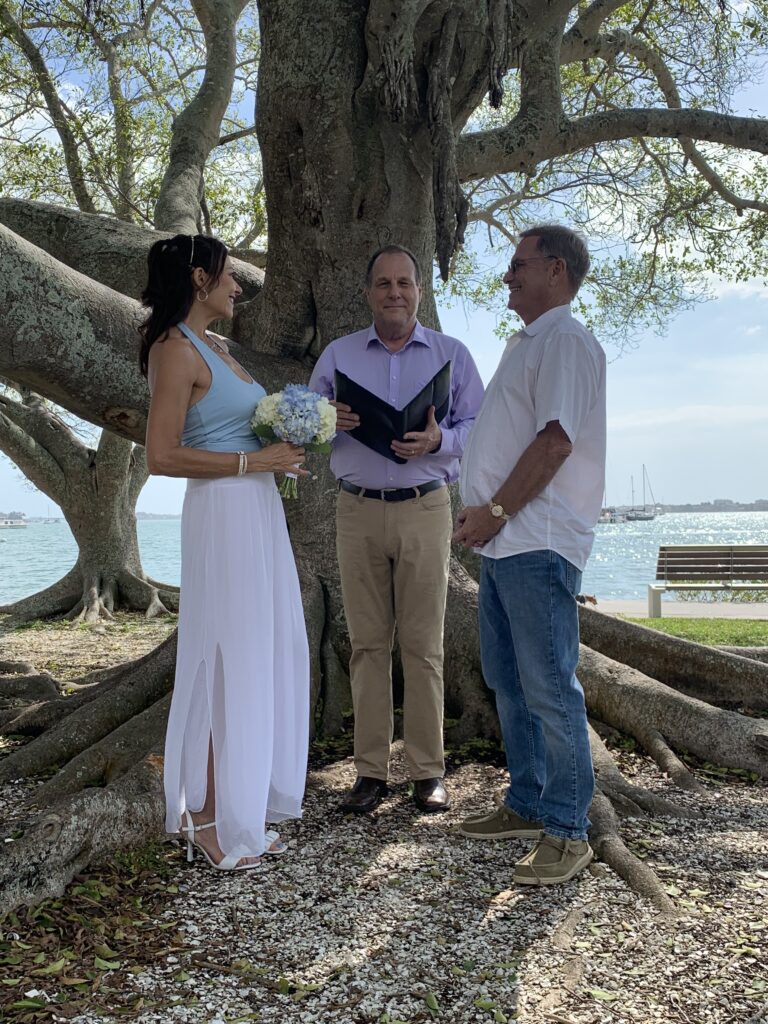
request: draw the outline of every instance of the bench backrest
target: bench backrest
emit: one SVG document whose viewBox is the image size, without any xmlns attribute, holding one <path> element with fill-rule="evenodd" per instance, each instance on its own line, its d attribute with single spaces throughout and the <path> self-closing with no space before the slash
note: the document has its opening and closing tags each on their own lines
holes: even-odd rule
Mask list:
<svg viewBox="0 0 768 1024">
<path fill-rule="evenodd" d="M 692 545 L 686 546 L 660 545 L 656 575 L 657 580 L 678 581 L 686 580 L 703 582 L 768 581 L 768 545 Z"/>
</svg>

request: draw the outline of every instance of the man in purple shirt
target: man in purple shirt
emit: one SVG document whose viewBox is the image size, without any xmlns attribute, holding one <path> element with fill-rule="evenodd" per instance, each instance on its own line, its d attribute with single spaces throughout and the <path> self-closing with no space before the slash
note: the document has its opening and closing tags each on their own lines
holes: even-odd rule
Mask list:
<svg viewBox="0 0 768 1024">
<path fill-rule="evenodd" d="M 330 465 L 340 484 L 337 508 L 337 549 L 344 603 L 351 643 L 350 678 L 355 719 L 355 763 L 358 779 L 342 804 L 343 812 L 371 812 L 386 794 L 393 721 L 391 651 L 396 626 L 404 675 L 404 749 L 417 807 L 426 812 L 446 811 L 451 804 L 443 782 L 443 624 L 447 589 L 452 520 L 447 484 L 457 479 L 460 455 L 483 397 L 483 386 L 470 353 L 460 341 L 423 327 L 417 319 L 422 273 L 412 252 L 393 244 L 374 253 L 367 268 L 365 293 L 374 317 L 371 327 L 333 341 L 318 358 L 309 387 L 334 400 L 334 374 L 337 369 L 397 409 L 402 408 L 451 360 L 451 395 L 448 413 L 439 425 L 431 409 L 424 429 L 391 441 L 392 451 L 407 461 L 401 465 L 366 447 L 348 434 L 365 418 L 365 411 L 337 403 L 338 425 Z"/>
</svg>

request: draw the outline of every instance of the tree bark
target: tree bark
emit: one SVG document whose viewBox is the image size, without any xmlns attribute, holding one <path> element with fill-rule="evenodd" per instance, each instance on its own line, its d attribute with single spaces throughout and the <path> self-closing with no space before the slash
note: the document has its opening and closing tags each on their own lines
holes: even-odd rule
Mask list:
<svg viewBox="0 0 768 1024">
<path fill-rule="evenodd" d="M 4 451 L 39 489 L 59 505 L 79 547 L 76 565 L 56 584 L 39 593 L 0 608 L 0 614 L 9 615 L 14 623 L 64 613 L 78 621 L 91 622 L 110 617 L 116 608 L 145 611 L 148 618 L 178 609 L 178 588 L 150 583 L 141 565 L 135 515 L 136 500 L 148 476 L 143 448 L 136 448 L 132 443 L 103 429 L 96 451 L 89 447 L 36 395 L 25 391 L 17 402 L 8 395 L 0 395 L 0 450 Z"/>
<path fill-rule="evenodd" d="M 638 669 L 669 686 L 691 695 L 721 706 L 743 706 L 758 710 L 768 710 L 768 665 L 742 656 L 734 649 L 727 651 L 694 643 L 581 606 L 579 612 L 581 637 L 584 644 L 609 657 Z"/>
</svg>

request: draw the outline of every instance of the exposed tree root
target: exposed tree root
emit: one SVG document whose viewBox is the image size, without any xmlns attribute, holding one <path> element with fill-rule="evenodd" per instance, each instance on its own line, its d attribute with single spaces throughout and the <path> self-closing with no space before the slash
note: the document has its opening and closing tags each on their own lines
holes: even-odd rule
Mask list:
<svg viewBox="0 0 768 1024">
<path fill-rule="evenodd" d="M 632 668 L 582 646 L 578 672 L 590 711 L 601 720 L 634 737 L 647 749 L 654 743 L 653 732 L 661 733 L 668 745 L 680 750 L 687 750 L 706 760 L 730 767 L 755 771 L 764 777 L 768 776 L 768 722 L 718 708 L 676 691 Z"/>
<path fill-rule="evenodd" d="M 59 699 L 61 686 L 50 674 L 44 672 L 37 674 L 16 674 L 10 675 L 0 674 L 0 695 L 4 697 L 19 697 L 29 701 Z"/>
<path fill-rule="evenodd" d="M 66 796 L 72 795 L 88 787 L 109 785 L 140 761 L 146 754 L 154 750 L 162 749 L 170 704 L 171 694 L 167 694 L 158 701 L 73 758 L 47 782 L 32 793 L 31 802 L 37 806 L 45 807 Z"/>
<path fill-rule="evenodd" d="M 97 691 L 90 701 L 91 693 L 78 695 L 66 700 L 81 702 L 78 709 L 27 744 L 12 753 L 0 763 L 0 783 L 38 773 L 52 767 L 64 764 L 160 699 L 171 688 L 176 649 L 175 634 L 147 657 L 131 664 L 125 676 Z"/>
<path fill-rule="evenodd" d="M 143 579 L 126 569 L 115 576 L 83 579 L 77 567 L 47 589 L 11 604 L 0 607 L 0 615 L 8 615 L 2 628 L 12 629 L 27 622 L 62 616 L 76 624 L 113 620 L 115 609 L 143 612 L 148 619 L 178 612 L 179 589 L 166 584 Z"/>
<path fill-rule="evenodd" d="M 0 614 L 9 616 L 3 623 L 3 629 L 11 629 L 19 625 L 30 621 L 57 617 L 66 614 L 82 598 L 82 583 L 79 573 L 73 569 L 58 581 L 40 592 L 7 605 L 0 606 Z"/>
<path fill-rule="evenodd" d="M 695 818 L 699 816 L 697 812 L 635 784 L 626 779 L 618 767 L 613 757 L 594 729 L 589 727 L 590 744 L 597 786 L 622 816 L 641 817 L 647 814 L 652 817 L 661 816 Z"/>
<path fill-rule="evenodd" d="M 611 867 L 628 885 L 634 891 L 648 899 L 665 917 L 672 918 L 676 916 L 675 907 L 663 888 L 658 878 L 652 870 L 630 852 L 619 836 L 617 817 L 611 803 L 603 793 L 598 791 L 595 795 L 590 811 L 592 826 L 590 834 L 590 843 L 598 857 Z"/>
<path fill-rule="evenodd" d="M 106 669 L 100 669 L 90 673 L 73 683 L 59 684 L 63 689 L 76 691 L 72 696 L 34 704 L 15 714 L 0 716 L 0 734 L 11 734 L 36 736 L 45 732 L 86 705 L 121 684 L 129 685 L 149 675 L 171 674 L 175 665 L 177 634 L 175 630 L 160 644 L 141 658 Z"/>
<path fill-rule="evenodd" d="M 87 790 L 67 800 L 54 810 L 44 815 L 16 842 L 3 844 L 0 860 L 0 915 L 20 905 L 35 903 L 44 898 L 58 896 L 79 871 L 116 850 L 144 843 L 149 836 L 158 834 L 162 827 L 162 758 L 152 752 L 109 787 Z"/>
<path fill-rule="evenodd" d="M 666 774 L 675 785 L 684 790 L 696 793 L 703 793 L 707 791 L 691 773 L 687 767 L 671 748 L 661 733 L 655 729 L 648 729 L 643 732 L 643 744 L 647 752 L 654 760 L 662 772 Z"/>
<path fill-rule="evenodd" d="M 615 660 L 624 663 L 669 686 L 705 701 L 725 707 L 742 705 L 759 710 L 768 710 L 768 665 L 753 659 L 671 636 L 638 624 L 580 606 L 579 616 L 582 644 Z"/>
<path fill-rule="evenodd" d="M 756 660 L 762 663 L 768 664 L 768 647 L 734 647 L 723 645 L 716 648 L 725 653 Z"/>
</svg>

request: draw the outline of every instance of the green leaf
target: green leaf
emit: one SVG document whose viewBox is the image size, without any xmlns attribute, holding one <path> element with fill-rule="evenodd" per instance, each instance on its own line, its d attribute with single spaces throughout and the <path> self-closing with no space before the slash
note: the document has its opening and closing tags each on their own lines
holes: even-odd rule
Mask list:
<svg viewBox="0 0 768 1024">
<path fill-rule="evenodd" d="M 587 990 L 590 995 L 597 1000 L 604 1002 L 610 1002 L 614 1001 L 620 997 L 618 993 L 598 988 Z"/>
<path fill-rule="evenodd" d="M 31 975 L 38 976 L 54 975 L 60 973 L 68 964 L 67 958 L 61 958 L 45 967 L 36 969 L 31 972 Z"/>
<path fill-rule="evenodd" d="M 439 1004 L 436 995 L 430 991 L 425 995 L 424 1000 L 428 1009 L 429 1009 L 432 1015 L 436 1015 L 439 1011 Z"/>
<path fill-rule="evenodd" d="M 493 1000 L 481 998 L 479 998 L 474 1001 L 474 1004 L 478 1009 L 490 1011 L 490 1010 L 495 1009 L 496 1004 Z"/>
<path fill-rule="evenodd" d="M 94 959 L 94 965 L 98 970 L 107 971 L 117 970 L 120 969 L 121 965 L 120 961 L 112 961 L 106 960 L 97 956 Z"/>
<path fill-rule="evenodd" d="M 114 960 L 120 955 L 113 950 L 106 944 L 101 944 L 94 947 L 94 952 L 97 956 L 107 960 Z"/>
</svg>

